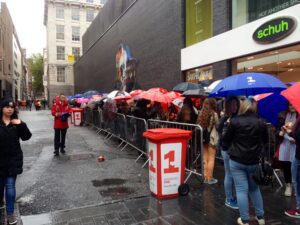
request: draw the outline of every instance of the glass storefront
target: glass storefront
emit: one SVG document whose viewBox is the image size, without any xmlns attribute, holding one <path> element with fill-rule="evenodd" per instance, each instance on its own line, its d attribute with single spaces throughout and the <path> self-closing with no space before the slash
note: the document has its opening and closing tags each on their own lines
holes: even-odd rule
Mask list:
<svg viewBox="0 0 300 225">
<path fill-rule="evenodd" d="M 212 66 L 206 66 L 204 67 L 198 68 L 186 71 L 185 74 L 185 80 L 186 82 L 197 83 L 204 83 L 209 82 L 213 80 L 213 73 Z"/>
<path fill-rule="evenodd" d="M 211 0 L 186 0 L 185 5 L 186 3 L 186 22 L 185 20 L 186 28 L 186 46 L 189 46 L 209 38 L 212 37 L 212 5 Z"/>
<path fill-rule="evenodd" d="M 300 0 L 271 0 L 265 1 L 267 0 L 232 0 L 232 28 L 236 28 L 237 27 L 253 21 L 272 14 L 292 6 L 300 3 Z"/>
<path fill-rule="evenodd" d="M 296 82 L 300 81 L 300 44 L 288 47 L 274 50 L 262 53 L 244 57 L 236 59 L 232 61 L 232 69 L 233 74 L 245 72 L 259 72 L 264 73 L 271 74 L 275 76 L 281 80 L 286 83 L 291 82 Z"/>
</svg>

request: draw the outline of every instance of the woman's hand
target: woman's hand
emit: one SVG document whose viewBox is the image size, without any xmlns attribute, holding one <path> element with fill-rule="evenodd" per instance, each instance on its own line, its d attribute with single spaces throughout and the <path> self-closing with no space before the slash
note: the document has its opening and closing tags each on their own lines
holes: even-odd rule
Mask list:
<svg viewBox="0 0 300 225">
<path fill-rule="evenodd" d="M 14 119 L 10 121 L 12 122 L 11 123 L 14 125 L 18 125 L 22 122 L 21 121 L 20 119 Z"/>
</svg>

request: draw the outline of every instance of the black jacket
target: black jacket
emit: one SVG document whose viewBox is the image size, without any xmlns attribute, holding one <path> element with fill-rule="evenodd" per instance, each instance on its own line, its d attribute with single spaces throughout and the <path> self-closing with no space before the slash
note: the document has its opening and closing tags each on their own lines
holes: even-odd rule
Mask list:
<svg viewBox="0 0 300 225">
<path fill-rule="evenodd" d="M 8 126 L 0 125 L 0 177 L 15 176 L 23 172 L 23 152 L 22 152 L 19 139 L 21 138 L 24 141 L 30 139 L 32 135 L 27 126 L 24 122 L 20 122 L 22 123 L 18 125 L 14 125 L 10 124 Z"/>
<path fill-rule="evenodd" d="M 263 153 L 264 149 L 264 145 L 268 140 L 268 132 L 267 127 L 263 120 L 259 118 L 256 114 L 250 113 L 245 114 L 241 115 L 232 118 L 223 136 L 223 141 L 227 147 L 229 145 L 229 151 L 230 159 L 238 162 L 242 164 L 251 165 L 259 163 L 259 156 Z"/>
</svg>

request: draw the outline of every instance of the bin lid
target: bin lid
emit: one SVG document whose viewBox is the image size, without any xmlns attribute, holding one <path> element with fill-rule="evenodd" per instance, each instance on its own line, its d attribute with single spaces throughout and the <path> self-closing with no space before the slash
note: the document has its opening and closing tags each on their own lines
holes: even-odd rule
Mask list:
<svg viewBox="0 0 300 225">
<path fill-rule="evenodd" d="M 70 109 L 74 112 L 82 112 L 84 110 L 81 108 L 72 108 Z"/>
<path fill-rule="evenodd" d="M 192 132 L 188 130 L 179 129 L 173 128 L 159 128 L 157 129 L 150 129 L 143 133 L 143 136 L 149 139 L 154 140 L 161 140 L 173 138 L 183 138 L 190 139 L 192 135 Z"/>
</svg>

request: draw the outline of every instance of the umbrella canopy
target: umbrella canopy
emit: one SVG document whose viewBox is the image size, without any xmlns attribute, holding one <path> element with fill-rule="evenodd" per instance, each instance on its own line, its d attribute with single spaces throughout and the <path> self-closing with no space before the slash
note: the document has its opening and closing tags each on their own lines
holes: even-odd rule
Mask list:
<svg viewBox="0 0 300 225">
<path fill-rule="evenodd" d="M 205 89 L 205 92 L 209 93 L 223 80 L 218 80 L 216 81 L 215 81 L 211 84 Z"/>
<path fill-rule="evenodd" d="M 169 92 L 165 89 L 163 88 L 162 88 L 152 88 L 147 91 L 148 92 L 159 92 L 165 94 Z"/>
<path fill-rule="evenodd" d="M 187 97 L 195 98 L 200 97 L 205 97 L 209 95 L 205 92 L 204 88 L 200 88 L 202 89 L 189 90 L 185 91 L 182 95 L 182 96 Z"/>
<path fill-rule="evenodd" d="M 113 98 L 115 101 L 127 100 L 133 98 L 130 96 L 117 96 Z"/>
<path fill-rule="evenodd" d="M 173 91 L 166 93 L 165 95 L 172 100 L 176 99 L 177 98 L 181 97 L 181 93 Z"/>
<path fill-rule="evenodd" d="M 139 89 L 138 90 L 134 90 L 129 93 L 131 96 L 132 97 L 134 97 L 142 93 L 143 92 L 145 91 Z"/>
<path fill-rule="evenodd" d="M 228 77 L 224 79 L 211 91 L 210 96 L 213 97 L 242 96 L 252 96 L 263 93 L 274 92 L 279 92 L 287 88 L 285 84 L 278 79 L 271 75 L 260 73 L 243 73 Z"/>
<path fill-rule="evenodd" d="M 281 93 L 294 107 L 298 112 L 299 114 L 300 112 L 300 82 L 297 82 L 297 83 L 293 85 L 284 91 L 281 92 Z"/>
<path fill-rule="evenodd" d="M 148 91 L 150 90 L 146 91 L 137 96 L 139 98 L 146 99 L 152 101 L 163 103 L 168 103 L 172 101 L 173 100 L 169 98 L 169 97 L 164 94 L 160 92 Z"/>
<path fill-rule="evenodd" d="M 269 122 L 275 126 L 277 126 L 278 122 L 278 114 L 282 111 L 287 110 L 288 104 L 288 102 L 285 97 L 284 97 L 278 93 L 265 93 L 267 94 L 262 94 L 254 96 L 254 98 L 258 103 L 258 114 Z"/>
<path fill-rule="evenodd" d="M 180 109 L 181 107 L 182 109 L 184 98 L 185 97 L 181 97 L 174 99 L 172 102 L 172 104 L 176 106 L 176 107 Z"/>
<path fill-rule="evenodd" d="M 94 90 L 90 90 L 86 92 L 83 94 L 83 97 L 87 98 L 92 96 L 95 95 L 99 95 L 100 93 L 98 91 Z"/>
<path fill-rule="evenodd" d="M 88 98 L 79 98 L 75 100 L 77 101 L 75 102 L 82 104 L 87 103 L 91 100 Z"/>
<path fill-rule="evenodd" d="M 187 82 L 183 82 L 178 84 L 173 88 L 173 91 L 184 92 L 188 90 L 190 90 L 199 89 L 199 85 L 194 83 Z"/>
<path fill-rule="evenodd" d="M 81 94 L 75 94 L 77 95 L 71 97 L 75 98 L 82 98 L 84 96 Z"/>
<path fill-rule="evenodd" d="M 107 99 L 108 98 L 112 99 L 118 96 L 130 96 L 127 92 L 123 91 L 116 90 L 111 92 L 107 95 Z"/>
</svg>

